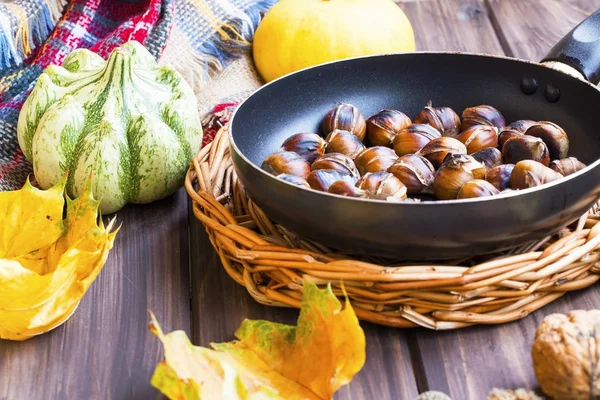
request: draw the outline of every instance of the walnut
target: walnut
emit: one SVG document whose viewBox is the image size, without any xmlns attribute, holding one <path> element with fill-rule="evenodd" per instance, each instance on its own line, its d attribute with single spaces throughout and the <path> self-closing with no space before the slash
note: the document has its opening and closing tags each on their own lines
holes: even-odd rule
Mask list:
<svg viewBox="0 0 600 400">
<path fill-rule="evenodd" d="M 575 310 L 566 315 L 560 314 L 553 314 L 545 317 L 536 332 L 536 337 L 532 347 L 532 355 L 534 368 L 537 379 L 543 391 L 556 400 L 586 400 L 600 398 L 600 310 Z"/>
<path fill-rule="evenodd" d="M 494 388 L 490 393 L 487 398 L 487 400 L 544 400 L 537 395 L 533 392 L 525 389 L 509 390 Z"/>
<path fill-rule="evenodd" d="M 452 400 L 450 397 L 442 392 L 436 391 L 428 391 L 422 393 L 417 397 L 413 400 Z"/>
</svg>

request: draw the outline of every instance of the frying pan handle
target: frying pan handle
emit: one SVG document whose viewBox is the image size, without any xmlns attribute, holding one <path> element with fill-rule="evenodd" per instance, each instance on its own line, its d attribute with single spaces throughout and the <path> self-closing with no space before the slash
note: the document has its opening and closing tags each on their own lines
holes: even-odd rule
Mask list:
<svg viewBox="0 0 600 400">
<path fill-rule="evenodd" d="M 543 59 L 541 63 L 548 64 L 554 64 L 553 67 L 556 67 L 556 63 L 566 64 L 568 68 L 557 68 L 569 73 L 569 70 L 574 69 L 584 78 L 590 82 L 596 84 L 600 83 L 600 9 L 584 20 L 572 30 L 553 47 Z"/>
</svg>

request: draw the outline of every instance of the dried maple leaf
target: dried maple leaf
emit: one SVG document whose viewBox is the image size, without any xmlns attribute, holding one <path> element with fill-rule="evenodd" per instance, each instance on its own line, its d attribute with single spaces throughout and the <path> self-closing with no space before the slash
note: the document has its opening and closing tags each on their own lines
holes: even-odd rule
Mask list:
<svg viewBox="0 0 600 400">
<path fill-rule="evenodd" d="M 105 228 L 98 214 L 99 201 L 94 200 L 90 185 L 78 199 L 66 199 L 66 218 L 62 219 L 65 206 L 64 188 L 66 179 L 52 188 L 44 191 L 34 188 L 28 181 L 21 190 L 0 193 L 0 284 L 0 339 L 23 340 L 53 329 L 67 320 L 75 310 L 81 299 L 104 265 L 109 251 L 112 247 L 117 230 L 112 231 L 114 220 Z"/>
<path fill-rule="evenodd" d="M 365 337 L 354 312 L 347 299 L 344 309 L 329 287 L 324 290 L 305 280 L 300 314 L 297 327 L 260 320 L 245 320 L 236 333 L 237 341 L 212 345 L 213 349 L 193 346 L 183 331 L 176 331 L 165 335 L 152 314 L 150 328 L 161 340 L 165 349 L 165 360 L 158 365 L 150 382 L 171 399 L 226 399 L 230 400 L 243 399 L 330 399 L 340 387 L 350 382 L 354 375 L 360 371 L 365 361 Z"/>
</svg>

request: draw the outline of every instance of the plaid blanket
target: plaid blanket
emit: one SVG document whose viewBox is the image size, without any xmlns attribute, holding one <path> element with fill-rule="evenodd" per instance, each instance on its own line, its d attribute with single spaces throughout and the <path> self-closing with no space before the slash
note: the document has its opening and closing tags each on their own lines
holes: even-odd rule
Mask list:
<svg viewBox="0 0 600 400">
<path fill-rule="evenodd" d="M 66 55 L 76 48 L 88 48 L 106 58 L 113 49 L 130 40 L 138 40 L 161 62 L 168 62 L 181 72 L 197 92 L 213 76 L 246 51 L 261 15 L 278 0 L 72 0 L 65 4 L 63 0 L 15 0 L 9 3 L 0 3 L 0 190 L 11 190 L 21 187 L 32 168 L 19 149 L 16 137 L 16 127 L 21 107 L 44 68 L 51 64 L 60 64 Z"/>
</svg>

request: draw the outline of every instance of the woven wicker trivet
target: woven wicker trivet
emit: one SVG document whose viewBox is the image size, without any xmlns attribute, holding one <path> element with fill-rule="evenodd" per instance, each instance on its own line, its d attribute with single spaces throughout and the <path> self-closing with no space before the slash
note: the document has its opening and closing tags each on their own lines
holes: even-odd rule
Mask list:
<svg viewBox="0 0 600 400">
<path fill-rule="evenodd" d="M 194 216 L 203 223 L 227 273 L 237 282 L 245 287 L 255 300 L 265 305 L 300 307 L 303 278 L 323 286 L 330 282 L 335 293 L 342 297 L 345 290 L 359 318 L 378 324 L 397 327 L 422 327 L 443 330 L 460 328 L 476 324 L 498 324 L 519 319 L 555 300 L 567 292 L 588 287 L 600 279 L 598 261 L 600 257 L 600 215 L 595 207 L 580 218 L 577 224 L 556 234 L 501 254 L 438 264 L 401 264 L 393 260 L 358 258 L 338 253 L 313 241 L 305 240 L 270 220 L 246 195 L 235 174 L 229 150 L 227 129 L 221 129 L 212 143 L 202 149 L 194 160 L 186 176 L 185 187 L 193 202 Z"/>
</svg>

